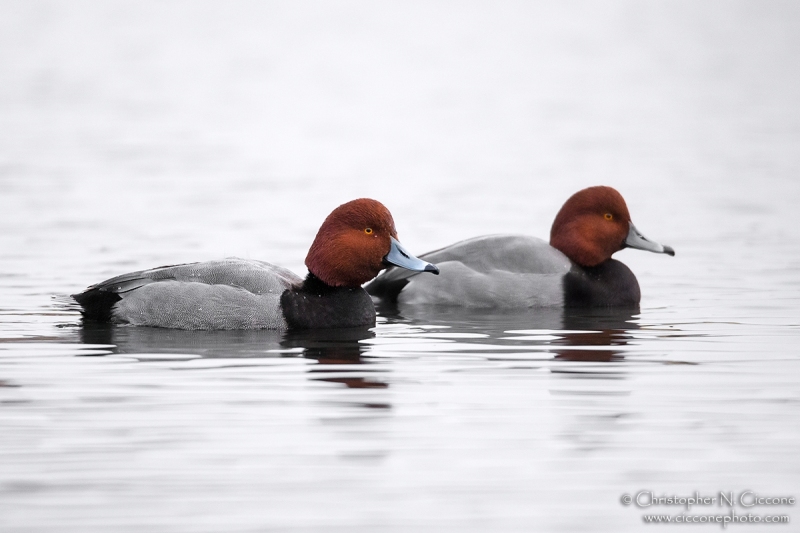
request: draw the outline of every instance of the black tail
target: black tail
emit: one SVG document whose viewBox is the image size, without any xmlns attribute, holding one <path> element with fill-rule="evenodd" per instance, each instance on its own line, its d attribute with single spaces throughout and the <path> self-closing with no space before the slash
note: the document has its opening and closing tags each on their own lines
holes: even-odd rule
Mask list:
<svg viewBox="0 0 800 533">
<path fill-rule="evenodd" d="M 92 287 L 81 293 L 72 295 L 72 296 L 82 307 L 81 311 L 85 319 L 101 322 L 110 322 L 112 318 L 112 308 L 121 298 L 119 294 L 96 287 Z"/>
</svg>

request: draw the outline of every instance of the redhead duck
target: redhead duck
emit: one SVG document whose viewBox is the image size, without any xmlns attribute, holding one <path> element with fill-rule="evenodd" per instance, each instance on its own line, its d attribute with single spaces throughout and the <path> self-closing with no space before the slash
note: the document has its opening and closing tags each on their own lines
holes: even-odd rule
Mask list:
<svg viewBox="0 0 800 533">
<path fill-rule="evenodd" d="M 636 306 L 640 300 L 640 289 L 635 276 L 624 264 L 611 258 L 614 253 L 626 247 L 674 255 L 674 250 L 645 238 L 632 223 L 625 201 L 615 189 L 603 185 L 581 190 L 568 199 L 557 215 L 552 227 L 549 244 L 538 238 L 514 235 L 492 235 L 472 238 L 420 256 L 423 260 L 435 262 L 441 271 L 441 276 L 434 280 L 425 279 L 412 273 L 389 269 L 365 287 L 372 296 L 404 304 L 454 305 L 477 308 L 484 307 L 518 308 L 563 306 L 567 307 Z"/>
<path fill-rule="evenodd" d="M 92 286 L 73 297 L 81 306 L 84 318 L 102 322 L 194 330 L 235 329 L 303 329 L 374 326 L 376 314 L 372 300 L 361 286 L 389 264 L 419 272 L 439 273 L 436 266 L 412 256 L 400 245 L 392 216 L 385 206 L 372 199 L 358 199 L 339 206 L 326 219 L 320 228 L 305 260 L 309 272 L 305 280 L 288 270 L 266 262 L 236 258 L 163 267 L 121 275 Z"/>
</svg>

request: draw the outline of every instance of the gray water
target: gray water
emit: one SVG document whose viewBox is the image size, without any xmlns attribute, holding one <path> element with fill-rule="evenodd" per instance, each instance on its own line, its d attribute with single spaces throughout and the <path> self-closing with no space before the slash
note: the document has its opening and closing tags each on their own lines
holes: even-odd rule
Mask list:
<svg viewBox="0 0 800 533">
<path fill-rule="evenodd" d="M 620 498 L 650 490 L 657 496 L 754 492 L 764 496 L 800 496 L 800 382 L 800 32 L 800 7 L 796 2 L 631 1 L 627 2 L 4 2 L 0 8 L 0 530 L 9 532 L 516 531 L 721 530 L 720 524 L 646 525 L 644 515 L 787 515 L 790 524 L 730 523 L 731 531 L 795 531 L 796 506 L 625 506 Z M 676 258 L 625 250 L 616 256 L 636 272 L 643 292 L 641 311 L 469 313 L 456 309 L 381 308 L 377 327 L 367 330 L 284 335 L 274 332 L 186 332 L 139 328 L 85 328 L 63 297 L 115 274 L 159 265 L 235 256 L 267 260 L 304 274 L 303 257 L 320 223 L 333 207 L 356 197 L 375 197 L 392 209 L 404 245 L 415 254 L 487 232 L 546 236 L 557 209 L 571 193 L 596 183 L 614 186 L 624 194 L 637 227 L 651 238 L 676 248 Z"/>
</svg>

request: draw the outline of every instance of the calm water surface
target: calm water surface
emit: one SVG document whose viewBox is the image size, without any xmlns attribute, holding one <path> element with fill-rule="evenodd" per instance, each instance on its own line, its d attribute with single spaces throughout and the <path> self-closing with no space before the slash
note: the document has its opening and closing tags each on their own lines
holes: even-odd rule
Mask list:
<svg viewBox="0 0 800 533">
<path fill-rule="evenodd" d="M 800 10 L 794 2 L 636 2 L 545 3 L 316 3 L 2 3 L 0 15 L 0 531 L 192 531 L 626 531 L 720 528 L 712 524 L 645 525 L 646 509 L 620 503 L 623 494 L 706 495 L 751 490 L 765 496 L 800 496 L 800 216 L 800 69 Z M 501 232 L 547 236 L 553 216 L 570 193 L 595 183 L 612 185 L 624 193 L 637 226 L 650 238 L 676 247 L 676 258 L 625 250 L 616 256 L 636 272 L 644 294 L 639 311 L 467 312 L 455 309 L 381 307 L 375 329 L 293 334 L 270 332 L 189 332 L 127 327 L 85 327 L 64 296 L 115 274 L 165 264 L 233 256 L 266 259 L 304 274 L 303 257 L 322 219 L 334 206 L 361 195 L 380 199 L 392 210 L 404 245 L 418 254 L 473 235 Z M 737 507 L 736 514 L 788 515 L 791 524 L 729 524 L 734 531 L 794 531 L 798 506 Z M 730 507 L 693 507 L 689 514 L 727 514 Z M 656 512 L 678 516 L 686 507 L 660 506 Z"/>
</svg>

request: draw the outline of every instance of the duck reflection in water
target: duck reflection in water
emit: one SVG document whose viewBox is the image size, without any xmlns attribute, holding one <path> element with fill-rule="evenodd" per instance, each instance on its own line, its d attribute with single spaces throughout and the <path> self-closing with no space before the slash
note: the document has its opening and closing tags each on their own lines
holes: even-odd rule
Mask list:
<svg viewBox="0 0 800 533">
<path fill-rule="evenodd" d="M 471 309 L 443 306 L 398 305 L 397 303 L 381 301 L 377 303 L 378 313 L 393 322 L 423 327 L 428 326 L 445 327 L 449 334 L 467 334 L 457 340 L 461 343 L 486 345 L 488 353 L 498 357 L 507 352 L 503 350 L 492 351 L 492 345 L 547 348 L 547 352 L 555 354 L 555 359 L 565 361 L 608 362 L 623 361 L 624 353 L 619 347 L 626 346 L 631 338 L 631 333 L 640 328 L 636 321 L 640 313 L 639 306 L 599 308 L 542 308 L 522 310 L 496 309 Z M 542 340 L 543 333 L 548 336 L 547 340 Z"/>
<path fill-rule="evenodd" d="M 632 337 L 631 332 L 639 329 L 639 325 L 634 321 L 639 314 L 638 307 L 634 309 L 604 308 L 591 308 L 565 309 L 563 318 L 564 330 L 561 340 L 553 341 L 555 345 L 575 347 L 567 349 L 555 349 L 556 360 L 573 361 L 615 362 L 624 360 L 623 351 L 614 347 L 626 346 Z"/>
<path fill-rule="evenodd" d="M 145 327 L 133 327 L 99 323 L 85 322 L 80 331 L 81 342 L 88 344 L 115 345 L 114 352 L 120 354 L 163 354 L 167 359 L 172 354 L 191 354 L 206 358 L 235 358 L 240 359 L 274 357 L 304 357 L 318 362 L 309 371 L 313 380 L 342 384 L 350 388 L 387 388 L 389 383 L 369 377 L 340 375 L 349 373 L 360 374 L 371 371 L 367 368 L 352 368 L 351 365 L 363 365 L 369 361 L 362 357 L 368 347 L 359 341 L 375 337 L 375 333 L 369 328 L 364 327 L 282 332 L 274 330 L 239 330 L 193 331 Z M 327 373 L 332 375 L 328 377 L 320 376 Z"/>
<path fill-rule="evenodd" d="M 312 330 L 289 332 L 283 342 L 286 347 L 302 347 L 304 357 L 315 360 L 320 364 L 310 369 L 309 373 L 322 376 L 311 378 L 315 380 L 343 384 L 349 388 L 389 388 L 389 383 L 370 377 L 340 374 L 360 374 L 373 371 L 367 368 L 353 368 L 352 365 L 363 365 L 369 362 L 362 357 L 368 348 L 359 341 L 375 337 L 375 333 L 368 328 L 343 328 L 334 330 Z M 324 374 L 334 374 L 329 377 Z"/>
</svg>

